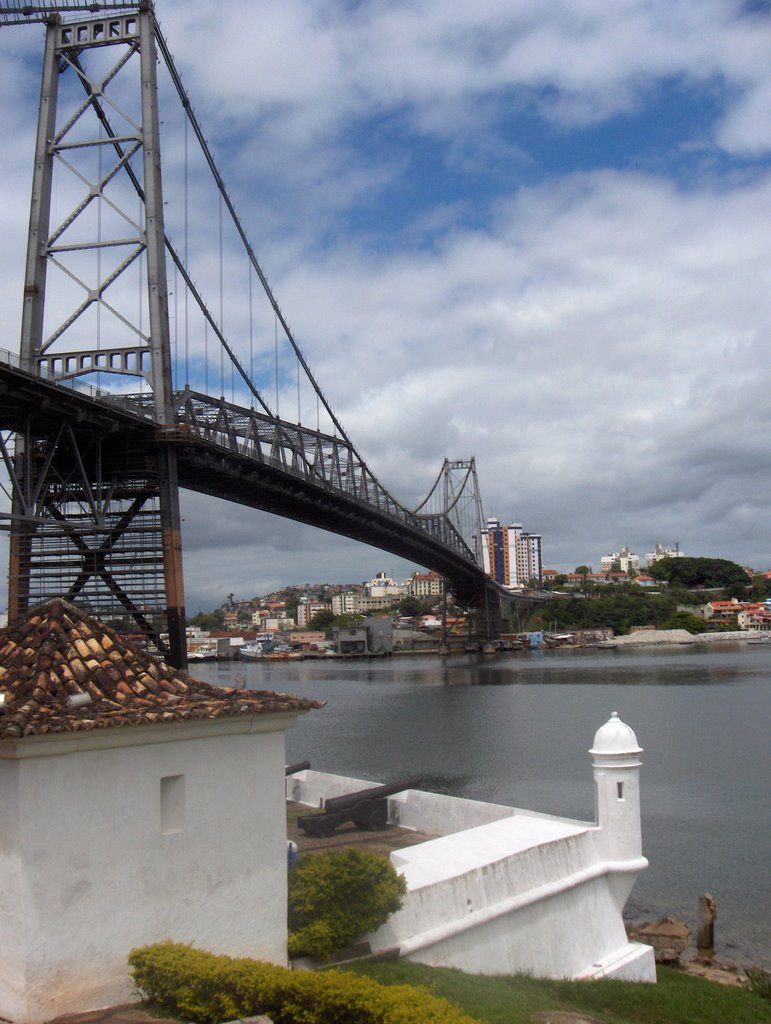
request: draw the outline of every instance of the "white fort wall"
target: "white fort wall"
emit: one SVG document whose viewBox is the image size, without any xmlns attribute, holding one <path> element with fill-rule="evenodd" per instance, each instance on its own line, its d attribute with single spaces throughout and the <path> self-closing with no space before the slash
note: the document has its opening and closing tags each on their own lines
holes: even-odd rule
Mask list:
<svg viewBox="0 0 771 1024">
<path fill-rule="evenodd" d="M 131 948 L 167 938 L 237 956 L 244 955 L 286 964 L 286 838 L 284 788 L 284 732 L 297 715 L 275 713 L 269 715 L 98 730 L 1 741 L 0 752 L 0 1017 L 19 1022 L 42 1021 L 56 1014 L 125 1002 L 136 997 L 128 976 L 127 956 Z"/>
<path fill-rule="evenodd" d="M 408 882 L 404 907 L 368 938 L 374 951 L 397 948 L 401 957 L 432 965 L 451 966 L 474 973 L 501 974 L 522 971 L 555 978 L 611 977 L 639 981 L 656 981 L 653 948 L 628 942 L 621 913 L 638 873 L 648 865 L 641 851 L 639 800 L 639 751 L 632 731 L 614 716 L 596 735 L 593 750 L 597 822 L 587 823 L 514 808 L 410 790 L 388 799 L 390 821 L 438 837 L 391 854 L 392 863 Z M 287 779 L 288 798 L 317 807 L 327 798 L 378 784 L 308 771 Z"/>
</svg>

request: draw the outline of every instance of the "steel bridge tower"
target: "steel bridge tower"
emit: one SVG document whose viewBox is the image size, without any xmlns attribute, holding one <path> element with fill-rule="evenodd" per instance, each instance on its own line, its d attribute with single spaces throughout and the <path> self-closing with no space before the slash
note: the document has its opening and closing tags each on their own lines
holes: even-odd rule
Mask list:
<svg viewBox="0 0 771 1024">
<path fill-rule="evenodd" d="M 60 594 L 103 618 L 118 620 L 151 638 L 163 655 L 178 668 L 186 665 L 185 618 L 171 364 L 156 69 L 155 26 L 151 0 L 134 3 L 77 3 L 11 4 L 4 23 L 45 20 L 46 30 L 30 215 L 20 353 L 22 370 L 60 384 L 91 374 L 99 381 L 132 378 L 150 391 L 155 437 L 151 445 L 109 429 L 100 436 L 65 418 L 43 433 L 33 413 L 9 456 L 13 486 L 9 573 L 9 617 L 15 617 L 43 599 Z M 139 313 L 124 311 L 130 269 L 141 274 Z M 69 287 L 67 309 L 50 281 L 52 267 Z M 54 218 L 52 201 L 54 173 L 66 176 Z M 63 100 L 61 84 L 66 77 L 70 95 Z M 64 11 L 78 19 L 63 21 Z"/>
</svg>

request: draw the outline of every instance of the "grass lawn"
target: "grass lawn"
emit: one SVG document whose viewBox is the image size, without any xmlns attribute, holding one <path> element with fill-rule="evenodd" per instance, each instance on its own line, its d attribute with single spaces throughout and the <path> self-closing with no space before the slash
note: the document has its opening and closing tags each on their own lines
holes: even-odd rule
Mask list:
<svg viewBox="0 0 771 1024">
<path fill-rule="evenodd" d="M 674 969 L 658 967 L 658 984 L 637 984 L 611 981 L 579 982 L 542 980 L 525 976 L 493 977 L 474 976 L 450 969 L 426 967 L 401 961 L 359 963 L 349 969 L 387 984 L 419 984 L 450 1000 L 483 1024 L 533 1024 L 534 1015 L 550 1011 L 582 1013 L 605 1024 L 771 1024 L 771 1002 L 752 992 L 681 973 Z"/>
</svg>

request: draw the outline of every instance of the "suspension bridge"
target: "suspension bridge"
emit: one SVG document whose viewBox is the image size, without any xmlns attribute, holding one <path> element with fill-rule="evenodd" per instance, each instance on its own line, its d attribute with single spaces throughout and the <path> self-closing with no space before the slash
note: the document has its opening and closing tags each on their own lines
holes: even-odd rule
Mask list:
<svg viewBox="0 0 771 1024">
<path fill-rule="evenodd" d="M 104 618 L 128 618 L 178 667 L 186 663 L 180 486 L 300 521 L 382 548 L 442 573 L 457 602 L 476 611 L 479 635 L 494 636 L 518 599 L 489 578 L 481 565 L 482 508 L 474 459 L 445 460 L 424 502 L 410 508 L 392 496 L 367 466 L 319 385 L 268 282 L 193 108 L 150 0 L 133 3 L 3 2 L 0 26 L 45 25 L 19 353 L 0 352 L 0 454 L 7 472 L 10 511 L 1 515 L 10 534 L 8 614 L 12 617 L 50 596 L 63 595 Z M 161 142 L 173 156 L 174 187 L 161 176 Z"/>
</svg>

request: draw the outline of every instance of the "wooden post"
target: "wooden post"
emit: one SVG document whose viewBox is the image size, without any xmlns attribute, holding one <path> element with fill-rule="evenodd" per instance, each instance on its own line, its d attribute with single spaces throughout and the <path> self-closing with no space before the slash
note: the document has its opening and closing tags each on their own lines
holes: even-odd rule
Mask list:
<svg viewBox="0 0 771 1024">
<path fill-rule="evenodd" d="M 714 924 L 717 914 L 716 903 L 711 895 L 705 894 L 698 899 L 697 950 L 701 953 L 712 953 L 714 949 Z"/>
</svg>

